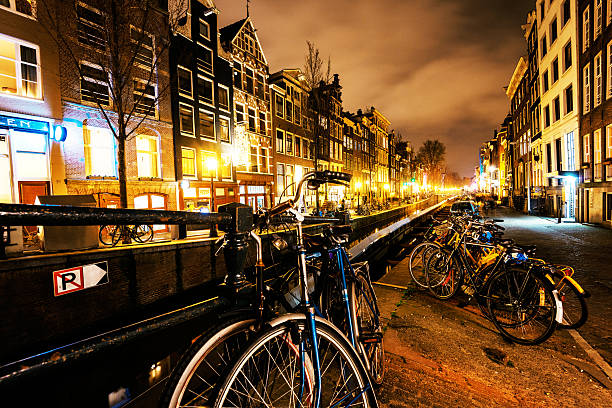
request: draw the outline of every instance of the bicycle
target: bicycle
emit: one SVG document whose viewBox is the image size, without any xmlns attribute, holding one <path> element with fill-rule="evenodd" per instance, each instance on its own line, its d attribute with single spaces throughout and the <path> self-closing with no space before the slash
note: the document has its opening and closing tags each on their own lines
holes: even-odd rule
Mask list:
<svg viewBox="0 0 612 408">
<path fill-rule="evenodd" d="M 439 299 L 447 299 L 453 296 L 463 283 L 469 288 L 470 298 L 475 298 L 484 315 L 490 319 L 502 336 L 516 343 L 528 345 L 540 344 L 551 336 L 563 315 L 561 302 L 556 291 L 550 281 L 545 278 L 545 271 L 535 263 L 529 268 L 519 267 L 513 262 L 514 254 L 522 254 L 522 250 L 516 247 L 467 241 L 468 232 L 472 226 L 471 220 L 461 230 L 454 225 L 451 249 L 441 248 L 431 255 L 426 266 L 426 273 L 430 292 Z M 528 258 L 523 254 L 519 260 L 522 262 Z M 470 247 L 479 253 L 472 254 Z"/>
<path fill-rule="evenodd" d="M 99 229 L 99 240 L 105 245 L 110 246 L 114 246 L 125 237 L 128 241 L 133 240 L 139 243 L 145 243 L 153 240 L 154 232 L 151 225 L 101 225 Z"/>
<path fill-rule="evenodd" d="M 251 301 L 246 308 L 237 308 L 228 319 L 222 318 L 216 326 L 206 331 L 190 348 L 173 371 L 164 391 L 162 405 L 176 407 L 208 404 L 214 406 L 250 406 L 254 403 L 267 406 L 302 406 L 329 407 L 338 405 L 375 407 L 377 403 L 368 374 L 357 352 L 343 333 L 329 321 L 317 316 L 309 295 L 307 266 L 302 229 L 304 218 L 295 208 L 301 197 L 303 183 L 308 181 L 309 188 L 328 182 L 349 181 L 350 175 L 334 172 L 308 172 L 297 185 L 295 200 L 286 201 L 267 211 L 253 215 L 250 207 L 235 203 L 220 206 L 220 211 L 232 214 L 232 224 L 221 227 L 225 232 L 223 247 L 228 272 L 224 287 L 231 293 L 240 294 L 240 288 L 244 288 L 244 271 L 248 236 L 255 242 L 257 256 L 255 285 L 251 286 Z M 268 225 L 273 217 L 288 211 L 296 223 L 296 230 L 300 301 L 297 312 L 275 316 L 272 301 L 274 291 L 264 283 L 264 271 L 262 243 L 254 228 Z"/>
</svg>

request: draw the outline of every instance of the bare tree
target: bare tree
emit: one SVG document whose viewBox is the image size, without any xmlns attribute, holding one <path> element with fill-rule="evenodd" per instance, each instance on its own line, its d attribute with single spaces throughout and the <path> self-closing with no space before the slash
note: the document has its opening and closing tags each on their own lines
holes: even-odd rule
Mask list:
<svg viewBox="0 0 612 408">
<path fill-rule="evenodd" d="M 444 163 L 445 159 L 446 148 L 444 144 L 437 140 L 426 140 L 419 149 L 416 158 L 430 177 L 433 182 L 437 181 Z"/>
<path fill-rule="evenodd" d="M 161 102 L 169 97 L 168 56 L 171 34 L 184 24 L 188 9 L 188 0 L 173 0 L 169 1 L 155 0 L 36 0 L 37 18 L 58 46 L 62 65 L 60 69 L 63 92 L 70 99 L 80 100 L 96 107 L 101 113 L 117 142 L 117 154 L 120 206 L 127 209 L 126 141 L 136 135 L 138 130 L 147 119 L 155 119 Z"/>
<path fill-rule="evenodd" d="M 326 67 L 320 55 L 320 51 L 313 42 L 307 41 L 307 47 L 308 47 L 303 70 L 308 91 L 307 111 L 308 124 L 314 143 L 314 159 L 315 169 L 319 170 L 319 163 L 321 147 L 321 138 L 329 129 L 329 114 L 330 100 L 329 86 L 331 82 L 331 60 L 328 56 Z M 318 189 L 316 195 L 316 207 L 318 212 L 320 206 Z"/>
</svg>

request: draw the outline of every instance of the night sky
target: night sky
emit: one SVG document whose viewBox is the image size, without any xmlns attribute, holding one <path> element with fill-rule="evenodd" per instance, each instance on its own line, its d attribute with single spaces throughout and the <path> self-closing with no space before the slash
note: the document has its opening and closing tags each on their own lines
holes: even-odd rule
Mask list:
<svg viewBox="0 0 612 408">
<path fill-rule="evenodd" d="M 272 73 L 284 68 L 303 67 L 307 40 L 314 41 L 324 57 L 331 56 L 333 73 L 339 73 L 343 92 L 343 109 L 353 112 L 375 105 L 392 123 L 391 127 L 416 147 L 429 138 L 436 138 L 447 145 L 447 166 L 465 176 L 471 176 L 477 162 L 478 146 L 492 136 L 494 128 L 502 122 L 508 110 L 508 101 L 503 89 L 508 83 L 519 57 L 527 52 L 521 28 L 528 13 L 536 5 L 534 0 L 346 0 L 251 0 L 250 12 Z M 245 0 L 216 0 L 221 27 L 246 16 Z"/>
</svg>

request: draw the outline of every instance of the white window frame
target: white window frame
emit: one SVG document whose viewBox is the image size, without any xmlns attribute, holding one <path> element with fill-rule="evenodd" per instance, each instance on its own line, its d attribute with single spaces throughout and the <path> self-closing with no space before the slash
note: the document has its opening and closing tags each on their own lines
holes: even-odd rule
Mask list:
<svg viewBox="0 0 612 408">
<path fill-rule="evenodd" d="M 593 132 L 594 150 L 594 164 L 598 164 L 601 163 L 602 159 L 601 133 L 601 129 L 598 129 Z"/>
<path fill-rule="evenodd" d="M 583 12 L 583 53 L 589 47 L 590 43 L 590 6 L 587 6 Z"/>
<path fill-rule="evenodd" d="M 202 70 L 202 71 L 207 73 L 214 74 L 214 54 L 213 50 L 200 42 L 197 42 L 198 45 L 209 52 L 210 52 L 211 58 L 211 63 L 210 67 L 200 63 L 199 61 L 203 61 L 204 63 L 204 60 L 200 58 L 197 58 L 197 64 L 198 70 Z"/>
<path fill-rule="evenodd" d="M 219 109 L 228 112 L 230 111 L 230 103 L 231 105 L 229 94 L 229 89 L 228 87 L 218 83 L 218 87 L 221 88 L 225 89 L 227 92 L 227 107 L 222 107 L 220 103 L 219 104 Z M 220 99 L 219 100 L 220 102 Z"/>
<path fill-rule="evenodd" d="M 232 143 L 231 124 L 231 120 L 229 116 L 219 115 L 219 128 L 221 125 L 221 121 L 227 121 L 228 127 L 227 126 L 228 132 L 228 141 L 222 140 L 219 133 L 219 140 L 221 143 L 230 144 Z"/>
<path fill-rule="evenodd" d="M 204 24 L 208 27 L 208 36 L 203 36 L 201 30 L 199 30 L 199 36 L 208 40 L 210 40 L 210 33 L 211 35 L 210 28 L 210 24 L 203 19 L 201 18 L 199 18 L 199 25 Z"/>
<path fill-rule="evenodd" d="M 593 106 L 596 107 L 600 105 L 602 101 L 603 84 L 602 61 L 602 54 L 600 51 L 595 57 L 593 62 L 594 74 L 594 101 Z"/>
<path fill-rule="evenodd" d="M 594 31 L 594 39 L 595 39 L 600 35 L 602 31 L 603 19 L 603 7 L 602 0 L 594 0 L 594 24 L 595 22 Z"/>
<path fill-rule="evenodd" d="M 83 126 L 83 140 L 84 148 L 85 170 L 85 177 L 112 177 L 116 178 L 118 174 L 116 152 L 117 154 L 117 147 L 116 140 L 112 133 L 109 129 L 87 126 Z M 105 132 L 107 137 L 111 139 L 112 149 L 111 155 L 113 158 L 113 174 L 93 174 L 96 173 L 92 167 L 92 163 L 88 163 L 87 158 L 88 157 L 87 150 L 90 150 L 90 155 L 101 149 L 98 145 L 93 145 L 93 147 L 90 144 L 85 144 L 85 132 L 88 132 Z M 95 151 L 91 151 L 92 147 Z"/>
<path fill-rule="evenodd" d="M 7 61 L 13 61 L 15 66 L 15 78 L 17 89 L 17 94 L 0 92 L 0 96 L 9 96 L 21 98 L 43 100 L 41 64 L 40 53 L 40 49 L 38 45 L 12 37 L 6 35 L 0 34 L 0 39 L 13 43 L 15 47 L 15 60 L 1 56 L 0 59 Z M 32 66 L 33 64 L 26 62 L 22 62 L 21 57 L 21 45 L 34 49 L 36 52 L 36 58 L 37 80 L 38 94 L 35 98 L 20 94 L 23 85 L 22 82 L 21 64 L 26 64 Z"/>
<path fill-rule="evenodd" d="M 583 162 L 586 163 L 590 163 L 590 134 L 585 134 L 583 137 Z"/>
<path fill-rule="evenodd" d="M 0 5 L 0 9 L 6 10 L 12 12 L 21 16 L 35 20 L 36 20 L 36 8 L 34 5 L 32 8 L 32 15 L 30 15 L 17 11 L 16 6 L 16 0 L 9 0 L 9 5 L 8 7 Z"/>
<path fill-rule="evenodd" d="M 612 21 L 612 0 L 607 0 L 607 24 L 609 25 Z"/>
<path fill-rule="evenodd" d="M 198 81 L 200 80 L 204 80 L 210 83 L 211 85 L 211 89 L 212 101 L 210 102 L 206 101 L 200 97 L 199 87 L 199 83 L 198 86 L 198 101 L 203 104 L 210 106 L 214 108 L 215 102 L 215 84 L 213 80 L 202 75 L 198 74 Z"/>
<path fill-rule="evenodd" d="M 195 128 L 196 130 L 195 124 L 195 120 L 194 109 L 192 105 L 185 103 L 180 102 L 179 105 L 179 130 L 181 134 L 181 135 L 195 138 Z M 181 128 L 182 120 L 181 122 L 180 107 L 182 106 L 186 107 L 191 110 L 192 126 L 192 133 L 188 133 L 182 130 Z"/>
<path fill-rule="evenodd" d="M 179 95 L 185 97 L 189 99 L 193 99 L 194 92 L 193 79 L 193 74 L 191 70 L 183 66 L 179 65 L 177 67 L 177 86 Z M 179 81 L 180 75 L 178 74 L 180 70 L 188 71 L 189 72 L 190 84 L 190 90 L 191 94 L 187 94 L 181 90 Z"/>
<path fill-rule="evenodd" d="M 146 115 L 146 116 L 154 118 L 158 118 L 158 103 L 157 105 L 158 97 L 158 92 L 157 83 L 153 82 L 148 82 L 145 80 L 136 77 L 132 79 L 136 82 L 142 83 L 146 86 L 148 85 L 153 86 L 154 90 L 153 101 L 152 100 L 154 107 L 153 111 Z M 141 95 L 145 98 L 150 98 L 143 93 L 134 89 L 133 88 L 133 93 L 134 103 L 136 103 L 136 96 L 140 97 Z M 142 113 L 138 112 L 134 109 L 134 113 L 138 115 L 145 115 Z M 135 94 L 138 93 L 138 95 Z"/>
<path fill-rule="evenodd" d="M 275 149 L 276 153 L 280 153 L 284 154 L 285 148 L 285 131 L 277 128 L 276 130 L 275 137 L 275 143 L 276 147 Z M 282 144 L 281 142 L 279 146 L 278 139 L 278 132 L 282 132 Z"/>
<path fill-rule="evenodd" d="M 612 124 L 606 126 L 606 158 L 612 158 Z"/>
<path fill-rule="evenodd" d="M 186 179 L 197 180 L 197 171 L 198 173 L 197 166 L 197 152 L 195 148 L 185 146 L 181 146 L 181 169 L 183 178 Z M 192 151 L 194 155 L 193 158 L 194 170 L 194 174 L 186 174 L 184 170 L 184 167 L 182 162 L 183 160 L 183 156 L 182 154 L 183 150 L 187 150 Z"/>
<path fill-rule="evenodd" d="M 199 109 L 198 112 L 198 123 L 200 126 L 200 113 L 204 113 L 212 116 L 213 122 L 213 133 L 212 137 L 207 136 L 203 136 L 201 133 L 201 129 L 198 133 L 198 137 L 202 139 L 207 140 L 216 141 L 216 118 L 215 113 L 205 109 Z"/>
<path fill-rule="evenodd" d="M 111 96 L 110 85 L 111 79 L 110 77 L 108 82 L 102 81 L 89 77 L 83 77 L 88 79 L 86 81 L 106 86 L 108 91 L 108 105 L 100 104 L 106 107 L 112 108 L 113 104 L 113 100 Z M 85 60 L 79 61 L 79 65 L 87 65 L 94 68 L 104 71 L 103 67 Z M 92 106 L 97 106 L 96 102 L 87 101 L 82 99 L 82 88 L 79 82 L 79 90 L 81 103 Z M 79 78 L 82 80 L 84 78 Z"/>
<path fill-rule="evenodd" d="M 591 110 L 590 98 L 591 94 L 590 71 L 590 62 L 584 66 L 583 71 L 583 112 L 586 113 Z"/>
<path fill-rule="evenodd" d="M 612 40 L 608 42 L 607 47 L 607 62 L 606 66 L 607 82 L 607 87 L 606 98 L 611 98 L 612 96 Z M 612 2 L 612 0 L 609 1 Z"/>
<path fill-rule="evenodd" d="M 161 142 L 159 136 L 147 135 L 138 134 L 135 139 L 136 143 L 136 151 L 137 161 L 136 159 L 138 178 L 151 178 L 160 179 L 162 178 L 161 171 Z M 140 137 L 152 139 L 155 139 L 156 150 L 155 155 L 155 161 L 157 176 L 150 176 L 152 175 L 144 176 L 140 176 L 140 168 L 138 165 L 138 138 Z M 152 154 L 149 151 L 148 154 Z"/>
</svg>

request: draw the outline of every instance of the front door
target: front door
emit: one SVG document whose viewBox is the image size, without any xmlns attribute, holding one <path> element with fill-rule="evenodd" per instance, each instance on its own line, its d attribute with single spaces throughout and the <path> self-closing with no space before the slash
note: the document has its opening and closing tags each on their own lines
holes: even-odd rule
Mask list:
<svg viewBox="0 0 612 408">
<path fill-rule="evenodd" d="M 49 181 L 19 181 L 19 202 L 23 204 L 34 204 L 37 196 L 49 195 Z"/>
<path fill-rule="evenodd" d="M 34 204 L 36 200 L 37 196 L 42 196 L 49 195 L 49 182 L 45 181 L 18 181 L 19 193 L 19 202 L 23 204 Z M 24 228 L 30 233 L 34 233 L 38 230 L 36 226 L 25 226 Z"/>
</svg>

